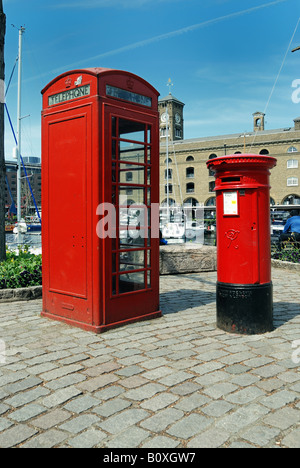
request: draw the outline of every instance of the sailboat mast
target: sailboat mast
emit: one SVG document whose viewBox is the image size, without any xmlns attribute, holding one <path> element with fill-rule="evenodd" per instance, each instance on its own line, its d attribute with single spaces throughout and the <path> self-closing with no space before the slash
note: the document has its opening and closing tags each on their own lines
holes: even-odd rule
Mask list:
<svg viewBox="0 0 300 468">
<path fill-rule="evenodd" d="M 17 116 L 17 220 L 19 224 L 21 217 L 21 91 L 22 85 L 21 87 L 22 79 L 22 36 L 25 31 L 24 27 L 19 28 L 19 42 L 18 65 L 18 93 Z"/>
</svg>

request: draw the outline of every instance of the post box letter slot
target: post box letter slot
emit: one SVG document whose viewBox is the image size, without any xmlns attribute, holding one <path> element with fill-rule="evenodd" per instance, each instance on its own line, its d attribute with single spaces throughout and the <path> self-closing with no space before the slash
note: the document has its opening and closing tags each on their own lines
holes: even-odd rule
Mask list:
<svg viewBox="0 0 300 468">
<path fill-rule="evenodd" d="M 241 177 L 225 177 L 221 179 L 222 183 L 230 183 L 239 182 L 241 181 Z"/>
</svg>

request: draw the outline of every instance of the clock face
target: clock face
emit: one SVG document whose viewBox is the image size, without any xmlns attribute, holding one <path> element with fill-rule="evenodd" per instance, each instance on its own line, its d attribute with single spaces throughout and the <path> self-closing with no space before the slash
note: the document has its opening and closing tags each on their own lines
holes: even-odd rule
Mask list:
<svg viewBox="0 0 300 468">
<path fill-rule="evenodd" d="M 161 120 L 162 122 L 166 122 L 167 118 L 166 112 L 165 114 L 164 112 L 161 116 Z"/>
<path fill-rule="evenodd" d="M 178 125 L 181 121 L 181 119 L 180 114 L 176 113 L 175 116 L 175 120 L 177 124 L 178 122 Z"/>
</svg>

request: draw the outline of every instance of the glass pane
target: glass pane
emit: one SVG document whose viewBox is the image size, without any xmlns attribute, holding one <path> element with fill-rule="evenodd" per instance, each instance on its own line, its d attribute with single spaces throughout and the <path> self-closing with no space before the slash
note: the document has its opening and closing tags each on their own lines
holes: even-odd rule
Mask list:
<svg viewBox="0 0 300 468">
<path fill-rule="evenodd" d="M 148 127 L 147 136 L 148 134 L 147 139 L 147 143 L 151 143 L 151 132 L 152 134 L 151 130 L 151 126 L 149 129 Z"/>
<path fill-rule="evenodd" d="M 116 276 L 113 276 L 112 279 L 112 295 L 116 295 Z"/>
<path fill-rule="evenodd" d="M 151 170 L 149 167 L 147 170 L 147 184 L 150 185 L 151 185 Z"/>
<path fill-rule="evenodd" d="M 115 273 L 116 271 L 116 254 L 112 254 L 112 272 Z"/>
<path fill-rule="evenodd" d="M 151 273 L 149 270 L 147 273 L 147 287 L 150 288 L 151 286 Z"/>
<path fill-rule="evenodd" d="M 119 293 L 121 294 L 123 293 L 136 291 L 138 290 L 145 289 L 145 276 L 144 272 L 137 272 L 133 273 L 129 273 L 123 274 L 119 276 Z"/>
<path fill-rule="evenodd" d="M 120 164 L 120 171 L 119 182 L 122 183 L 129 183 L 143 185 L 145 184 L 145 170 L 143 166 L 130 165 Z"/>
<path fill-rule="evenodd" d="M 112 136 L 116 137 L 116 117 L 112 117 Z"/>
<path fill-rule="evenodd" d="M 130 187 L 119 187 L 119 204 L 122 205 L 129 206 L 133 204 L 140 205 L 140 204 L 144 204 L 144 189 L 142 188 Z"/>
<path fill-rule="evenodd" d="M 144 234 L 144 230 L 137 231 L 139 230 L 120 230 L 119 235 L 119 237 L 120 249 L 143 248 L 145 244 L 145 239 L 143 238 Z"/>
<path fill-rule="evenodd" d="M 143 142 L 145 142 L 145 134 L 146 136 L 145 128 L 146 128 L 145 124 L 143 124 L 139 122 L 129 121 L 130 120 L 119 119 L 119 138 L 136 141 Z"/>
<path fill-rule="evenodd" d="M 116 158 L 116 140 L 112 140 L 112 159 L 115 160 Z"/>
<path fill-rule="evenodd" d="M 151 164 L 151 147 L 148 147 L 147 152 L 147 158 L 148 164 Z"/>
<path fill-rule="evenodd" d="M 127 161 L 137 163 L 142 163 L 142 165 L 145 161 L 145 147 L 134 143 L 120 141 L 120 150 L 119 157 L 120 161 Z"/>
<path fill-rule="evenodd" d="M 120 271 L 137 270 L 145 267 L 145 251 L 130 251 L 128 252 L 121 252 L 120 255 Z"/>
</svg>

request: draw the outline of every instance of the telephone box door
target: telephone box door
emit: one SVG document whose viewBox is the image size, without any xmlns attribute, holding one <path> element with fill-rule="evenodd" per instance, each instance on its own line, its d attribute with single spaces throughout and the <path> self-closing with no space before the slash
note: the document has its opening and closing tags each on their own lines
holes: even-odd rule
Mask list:
<svg viewBox="0 0 300 468">
<path fill-rule="evenodd" d="M 107 211 L 100 208 L 99 213 L 103 215 L 98 224 L 97 234 L 103 238 L 105 257 L 104 289 L 105 305 L 103 320 L 104 327 L 132 319 L 154 317 L 153 311 L 158 311 L 157 316 L 161 315 L 159 308 L 159 228 L 158 224 L 159 214 L 159 164 L 155 159 L 159 158 L 157 129 L 152 116 L 112 106 L 105 106 L 104 121 L 104 139 L 103 174 L 104 200 L 108 202 Z"/>
</svg>

